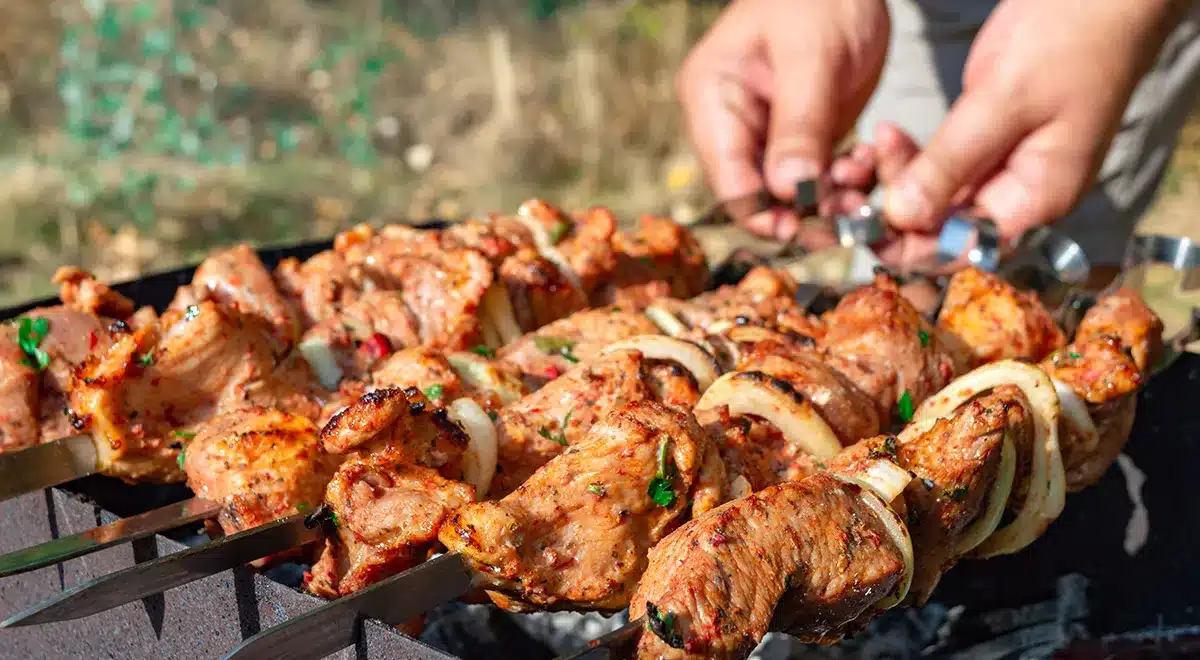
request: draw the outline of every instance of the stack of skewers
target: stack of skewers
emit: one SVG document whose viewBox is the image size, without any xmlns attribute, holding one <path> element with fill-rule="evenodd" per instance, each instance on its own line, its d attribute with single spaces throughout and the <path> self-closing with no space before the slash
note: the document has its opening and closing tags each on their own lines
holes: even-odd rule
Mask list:
<svg viewBox="0 0 1200 660">
<path fill-rule="evenodd" d="M 245 247 L 213 255 L 162 317 L 134 306 L 78 270 L 61 271 L 63 308 L 31 312 L 9 328 L 7 360 L 23 363 L 25 380 L 6 377 L 1 437 L 11 449 L 82 432 L 95 441 L 98 471 L 129 480 L 185 480 L 212 508 L 211 535 L 243 539 L 290 521 L 307 522 L 306 533 L 287 536 L 255 562 L 311 561 L 304 588 L 358 614 L 379 616 L 416 634 L 426 610 L 450 598 L 492 602 L 511 611 L 558 610 L 616 612 L 628 607 L 635 623 L 623 637 L 637 657 L 745 657 L 769 630 L 829 643 L 860 628 L 882 609 L 927 600 L 941 575 L 960 559 L 1016 552 L 1033 542 L 1062 511 L 1066 493 L 1091 485 L 1114 461 L 1131 430 L 1137 393 L 1161 349 L 1162 324 L 1133 291 L 1116 290 L 1093 306 L 1073 337 L 1066 337 L 1036 298 L 976 269 L 952 277 L 936 321 L 926 320 L 884 273 L 818 318 L 795 303 L 796 283 L 783 273 L 757 268 L 737 285 L 704 294 L 708 269 L 692 237 L 668 222 L 647 218 L 638 234 L 624 235 L 602 209 L 572 216 L 532 201 L 514 218 L 496 216 L 439 232 L 358 229 L 338 237 L 333 251 L 268 272 Z M 306 638 L 304 621 L 296 620 L 249 640 L 237 654 L 329 654 L 342 640 Z M 62 598 L 5 622 L 14 625 L 50 621 Z M 421 595 L 406 587 L 438 575 L 450 587 Z"/>
</svg>

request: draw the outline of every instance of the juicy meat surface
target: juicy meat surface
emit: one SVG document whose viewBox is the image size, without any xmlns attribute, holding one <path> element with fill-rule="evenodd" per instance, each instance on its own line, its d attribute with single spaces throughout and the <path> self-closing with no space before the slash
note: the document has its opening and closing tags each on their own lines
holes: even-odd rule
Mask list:
<svg viewBox="0 0 1200 660">
<path fill-rule="evenodd" d="M 815 338 L 821 334 L 820 322 L 806 316 L 795 301 L 796 283 L 786 273 L 761 267 L 753 269 L 737 286 L 723 286 L 714 291 L 698 295 L 688 300 L 668 299 L 656 301 L 657 305 L 671 313 L 688 329 L 707 330 L 720 321 L 739 324 L 750 324 L 790 330 Z"/>
<path fill-rule="evenodd" d="M 409 390 L 383 389 L 369 392 L 337 415 L 321 429 L 320 435 L 324 448 L 332 454 L 381 455 L 392 456 L 403 462 L 435 469 L 449 479 L 461 479 L 463 454 L 469 442 L 466 433 L 448 417 L 444 409 L 432 407 L 421 392 L 414 388 Z"/>
<path fill-rule="evenodd" d="M 1128 288 L 1122 288 L 1100 299 L 1085 315 L 1078 327 L 1074 340 L 1079 344 L 1101 337 L 1116 337 L 1122 346 L 1129 350 L 1138 369 L 1144 374 L 1156 365 L 1162 354 L 1164 325 L 1161 320 L 1147 305 L 1138 293 Z"/>
<path fill-rule="evenodd" d="M 635 232 L 618 231 L 612 236 L 616 252 L 616 266 L 611 280 L 599 291 L 593 294 L 593 300 L 598 303 L 609 302 L 640 310 L 658 297 L 689 298 L 700 294 L 708 288 L 709 270 L 705 254 L 693 235 L 671 219 L 643 215 Z"/>
<path fill-rule="evenodd" d="M 59 285 L 59 296 L 64 306 L 73 311 L 95 316 L 101 316 L 117 319 L 125 319 L 135 312 L 135 304 L 131 300 L 113 290 L 105 284 L 95 279 L 92 274 L 78 268 L 68 266 L 60 268 L 54 274 L 52 282 Z"/>
<path fill-rule="evenodd" d="M 840 372 L 817 359 L 811 354 L 757 355 L 741 364 L 741 369 L 745 371 L 758 371 L 773 379 L 783 381 L 810 402 L 844 445 L 848 446 L 862 439 L 872 437 L 880 432 L 881 422 L 872 405 L 872 400 Z"/>
<path fill-rule="evenodd" d="M 872 285 L 861 287 L 848 294 L 824 317 L 825 333 L 818 341 L 819 347 L 829 355 L 826 360 L 875 401 L 882 421 L 890 421 L 906 394 L 914 407 L 947 385 L 955 377 L 955 360 L 938 335 L 920 313 L 902 296 L 896 282 L 881 273 Z"/>
<path fill-rule="evenodd" d="M 656 631 L 641 630 L 637 658 L 682 658 L 745 659 L 768 631 L 783 631 L 809 641 L 838 639 L 865 612 L 897 586 L 904 570 L 903 557 L 872 510 L 863 502 L 860 490 L 822 473 L 800 481 L 781 484 L 729 503 L 683 525 L 651 549 L 648 567 L 639 583 L 630 607 L 630 619 L 648 614 Z"/>
<path fill-rule="evenodd" d="M 616 611 L 625 607 L 646 565 L 647 551 L 689 516 L 689 498 L 697 487 L 706 454 L 706 437 L 689 413 L 647 401 L 634 401 L 618 408 L 591 427 L 586 436 L 537 471 L 515 491 L 498 501 L 475 503 L 454 513 L 438 535 L 449 551 L 462 553 L 486 588 L 501 595 L 493 599 L 504 608 L 521 610 L 525 608 Z"/>
<path fill-rule="evenodd" d="M 289 345 L 298 340 L 302 330 L 301 321 L 294 309 L 277 287 L 271 274 L 262 263 L 254 249 L 245 243 L 210 254 L 196 270 L 191 285 L 192 304 L 199 300 L 213 300 L 237 313 L 259 317 L 275 329 L 278 339 Z"/>
<path fill-rule="evenodd" d="M 435 469 L 407 464 L 400 456 L 378 454 L 348 459 L 335 474 L 325 493 L 325 504 L 335 516 L 335 533 L 327 539 L 319 559 L 313 566 L 305 587 L 321 597 L 334 598 L 347 595 L 408 569 L 424 560 L 437 542 L 437 532 L 450 513 L 474 501 L 474 490 L 466 484 L 444 478 Z"/>
<path fill-rule="evenodd" d="M 223 412 L 201 426 L 193 439 L 185 441 L 183 465 L 191 488 L 197 496 L 224 504 L 217 520 L 225 534 L 232 534 L 317 506 L 322 500 L 326 487 L 341 459 L 325 452 L 320 443 L 317 427 L 309 419 L 267 408 L 251 407 Z"/>
<path fill-rule="evenodd" d="M 581 363 L 535 392 L 500 410 L 497 424 L 499 449 L 497 470 L 489 495 L 493 498 L 503 497 L 517 488 L 539 468 L 584 437 L 593 424 L 614 410 L 634 401 L 649 401 L 665 394 L 675 401 L 696 401 L 699 395 L 690 377 L 674 369 L 656 369 L 636 351 L 617 351 L 596 360 Z M 666 376 L 666 383 L 655 375 Z"/>
<path fill-rule="evenodd" d="M 577 290 L 558 266 L 531 247 L 521 249 L 501 262 L 496 271 L 497 282 L 508 291 L 516 321 L 522 330 L 528 332 L 586 307 L 588 302 L 582 291 Z"/>
<path fill-rule="evenodd" d="M 970 354 L 970 367 L 1005 359 L 1022 359 L 1038 361 L 1064 344 L 1064 334 L 1034 293 L 1020 291 L 993 274 L 974 268 L 967 268 L 956 273 L 950 280 L 937 321 L 938 327 L 960 340 Z"/>
<path fill-rule="evenodd" d="M 615 311 L 610 308 L 580 311 L 547 325 L 500 349 L 496 355 L 499 359 L 517 366 L 534 389 L 558 377 L 580 362 L 595 359 L 603 349 L 614 342 L 644 334 L 661 334 L 657 327 L 643 315 L 623 310 Z"/>
</svg>

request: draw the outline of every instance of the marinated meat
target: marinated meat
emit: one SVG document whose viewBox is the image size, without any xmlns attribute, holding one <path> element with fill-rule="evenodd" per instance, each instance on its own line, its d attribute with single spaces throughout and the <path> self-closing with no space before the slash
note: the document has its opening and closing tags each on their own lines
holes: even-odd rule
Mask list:
<svg viewBox="0 0 1200 660">
<path fill-rule="evenodd" d="M 497 282 L 505 288 L 511 301 L 516 322 L 523 331 L 531 331 L 585 308 L 588 303 L 582 292 L 576 289 L 560 268 L 532 247 L 525 247 L 500 262 L 496 272 Z"/>
<path fill-rule="evenodd" d="M 1162 355 L 1164 326 L 1161 320 L 1136 292 L 1127 288 L 1121 288 L 1099 300 L 1085 315 L 1078 327 L 1074 340 L 1078 343 L 1085 343 L 1096 338 L 1110 336 L 1118 338 L 1122 346 L 1129 350 L 1139 371 L 1145 374 L 1157 364 Z"/>
<path fill-rule="evenodd" d="M 652 364 L 634 350 L 615 352 L 595 360 L 579 364 L 539 390 L 500 410 L 497 423 L 499 448 L 498 468 L 489 495 L 496 499 L 510 493 L 552 458 L 582 439 L 596 421 L 629 402 L 655 400 L 656 392 L 668 392 L 673 400 L 696 400 L 695 382 L 671 369 L 656 371 L 672 379 L 666 384 L 654 385 L 655 371 Z"/>
<path fill-rule="evenodd" d="M 118 335 L 110 349 L 90 355 L 76 371 L 70 389 L 68 415 L 78 432 L 91 432 L 96 440 L 104 473 L 128 480 L 176 481 L 184 476 L 176 463 L 177 450 L 171 448 L 176 431 L 188 432 L 218 412 L 256 402 L 256 388 L 274 376 L 283 351 L 271 328 L 256 317 L 239 315 L 205 301 L 182 312 L 173 311 L 164 315 L 159 325 Z"/>
<path fill-rule="evenodd" d="M 996 275 L 974 268 L 958 271 L 950 280 L 938 319 L 938 327 L 960 340 L 969 351 L 972 367 L 1002 359 L 1022 359 L 1038 361 L 1064 344 L 1064 335 L 1034 292 L 1019 291 Z"/>
<path fill-rule="evenodd" d="M 856 443 L 830 462 L 830 469 L 837 471 L 857 461 L 874 457 L 886 457 L 913 474 L 915 478 L 902 495 L 907 513 L 906 520 L 913 544 L 914 573 L 908 598 L 916 605 L 923 604 L 932 592 L 942 574 L 953 566 L 959 557 L 956 545 L 968 528 L 984 511 L 992 485 L 998 476 L 1003 441 L 1008 436 L 1016 445 L 1030 446 L 1032 433 L 1023 416 L 1011 415 L 1012 408 L 1027 406 L 1022 396 L 1010 391 L 985 394 L 962 407 L 951 418 L 939 420 L 929 431 L 905 441 L 898 441 L 895 436 L 880 436 Z"/>
<path fill-rule="evenodd" d="M 634 401 L 616 408 L 581 439 L 536 472 L 515 491 L 498 501 L 473 504 L 454 513 L 438 535 L 448 550 L 462 554 L 487 589 L 500 594 L 492 599 L 507 609 L 519 610 L 527 608 L 617 611 L 625 607 L 646 565 L 646 552 L 689 516 L 689 500 L 698 483 L 707 448 L 705 436 L 689 413 L 646 401 Z"/>
<path fill-rule="evenodd" d="M 872 437 L 880 432 L 881 422 L 872 405 L 872 400 L 841 373 L 809 354 L 786 354 L 780 355 L 754 355 L 739 367 L 744 371 L 758 371 L 773 379 L 781 380 L 813 404 L 822 418 L 834 432 L 843 445 L 848 446 L 862 439 Z"/>
<path fill-rule="evenodd" d="M 848 627 L 898 585 L 904 570 L 904 558 L 873 511 L 864 502 L 861 490 L 822 473 L 800 481 L 781 484 L 727 504 L 683 525 L 651 549 L 648 566 L 631 601 L 630 618 L 649 617 L 648 627 L 641 630 L 637 658 L 733 659 L 746 657 L 768 631 L 783 631 L 809 641 L 831 640 L 851 631 Z"/>
<path fill-rule="evenodd" d="M 845 296 L 836 307 L 823 318 L 825 330 L 817 345 L 828 355 L 824 360 L 839 371 L 875 401 L 881 420 L 891 420 L 900 407 L 918 406 L 929 396 L 946 386 L 955 377 L 955 360 L 938 335 L 919 312 L 901 295 L 897 283 L 881 273 L 872 285 L 859 288 Z"/>
<path fill-rule="evenodd" d="M 277 266 L 274 277 L 277 287 L 297 312 L 304 328 L 310 328 L 336 315 L 341 306 L 354 300 L 361 284 L 356 280 L 353 266 L 346 261 L 343 254 L 330 250 L 318 254 L 303 262 L 293 258 L 285 259 Z"/>
<path fill-rule="evenodd" d="M 637 231 L 631 233 L 619 231 L 612 236 L 616 254 L 616 266 L 611 280 L 591 297 L 596 304 L 608 302 L 641 310 L 653 301 L 663 297 L 688 298 L 698 295 L 708 288 L 709 268 L 703 251 L 694 237 L 684 228 L 670 219 L 643 215 Z"/>
<path fill-rule="evenodd" d="M 497 357 L 520 368 L 532 390 L 558 377 L 581 361 L 590 361 L 599 355 L 600 351 L 612 343 L 635 336 L 649 334 L 661 334 L 657 327 L 643 315 L 633 312 L 608 308 L 578 312 L 543 327 L 500 349 Z"/>
<path fill-rule="evenodd" d="M 0 327 L 0 451 L 15 451 L 38 444 L 40 436 L 39 419 L 39 375 L 35 366 L 30 366 L 28 358 L 18 343 L 17 328 L 11 325 Z"/>
<path fill-rule="evenodd" d="M 408 569 L 424 560 L 437 542 L 437 532 L 450 513 L 474 501 L 474 489 L 466 484 L 444 478 L 436 470 L 409 464 L 398 455 L 376 454 L 349 459 L 336 473 L 325 492 L 325 503 L 333 515 L 335 533 L 326 540 L 322 553 L 306 580 L 306 588 L 320 597 L 333 598 L 347 595 Z"/>
<path fill-rule="evenodd" d="M 116 319 L 125 319 L 134 313 L 135 305 L 131 300 L 113 290 L 105 284 L 96 280 L 92 274 L 75 267 L 62 267 L 55 272 L 52 282 L 59 285 L 59 296 L 64 306 L 70 310 L 93 316 L 101 316 Z"/>
<path fill-rule="evenodd" d="M 468 444 L 466 433 L 449 419 L 444 409 L 432 407 L 419 389 L 411 388 L 407 390 L 383 389 L 369 392 L 337 415 L 321 430 L 321 440 L 326 450 L 332 454 L 383 455 L 393 456 L 404 463 L 433 468 L 449 479 L 461 480 L 463 454 Z"/>
<path fill-rule="evenodd" d="M 518 214 L 540 225 L 553 243 L 553 247 L 565 260 L 567 265 L 573 272 L 583 294 L 595 305 L 600 301 L 590 300 L 602 283 L 616 271 L 617 257 L 613 243 L 617 222 L 611 212 L 603 208 L 590 209 L 573 218 L 545 200 L 534 199 L 523 203 L 519 209 Z"/>
<path fill-rule="evenodd" d="M 398 351 L 385 358 L 368 376 L 370 384 L 373 388 L 400 389 L 417 388 L 436 406 L 441 406 L 465 394 L 465 386 L 451 365 L 444 352 L 426 348 L 410 348 Z"/>
<path fill-rule="evenodd" d="M 275 329 L 278 338 L 286 344 L 293 344 L 299 339 L 302 329 L 301 322 L 293 308 L 278 289 L 275 282 L 251 246 L 241 244 L 231 248 L 213 253 L 197 268 L 192 280 L 190 295 L 180 301 L 187 304 L 172 307 L 182 311 L 186 306 L 202 300 L 213 300 L 237 313 L 259 317 Z"/>
<path fill-rule="evenodd" d="M 669 312 L 687 328 L 712 332 L 719 322 L 741 325 L 757 325 L 792 331 L 815 339 L 823 333 L 820 322 L 807 316 L 794 300 L 797 284 L 784 272 L 760 267 L 753 270 L 736 286 L 727 285 L 709 293 L 698 295 L 689 300 L 664 299 L 656 302 L 655 306 Z"/>
<path fill-rule="evenodd" d="M 722 458 L 728 474 L 740 476 L 745 479 L 751 491 L 757 491 L 783 482 L 800 480 L 820 470 L 824 465 L 807 453 L 801 444 L 790 441 L 775 427 L 759 418 L 748 416 L 733 418 L 728 414 L 728 409 L 722 407 L 704 412 L 699 418 L 710 438 L 719 445 Z"/>
<path fill-rule="evenodd" d="M 320 442 L 317 428 L 309 419 L 267 408 L 252 407 L 223 412 L 201 426 L 193 439 L 176 438 L 185 442 L 183 466 L 191 489 L 200 497 L 224 504 L 217 520 L 224 534 L 231 534 L 315 507 L 322 501 L 326 487 L 341 459 L 325 452 Z"/>
</svg>

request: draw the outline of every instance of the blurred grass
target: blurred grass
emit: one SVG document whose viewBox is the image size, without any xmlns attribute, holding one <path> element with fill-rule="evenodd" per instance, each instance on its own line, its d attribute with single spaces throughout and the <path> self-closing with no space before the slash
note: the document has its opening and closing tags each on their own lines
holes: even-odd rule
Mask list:
<svg viewBox="0 0 1200 660">
<path fill-rule="evenodd" d="M 684 140 L 671 81 L 678 65 L 719 9 L 719 3 L 682 0 L 417 0 L 70 0 L 61 3 L 0 3 L 0 305 L 50 292 L 48 278 L 58 264 L 76 263 L 106 278 L 126 278 L 197 259 L 214 246 L 244 239 L 259 244 L 300 242 L 364 220 L 413 220 L 512 209 L 536 194 L 569 206 L 605 203 L 629 220 L 644 212 L 668 213 L 685 220 L 709 202 Z M 1199 194 L 1200 129 L 1192 128 L 1179 151 L 1153 222 L 1191 225 Z"/>
</svg>

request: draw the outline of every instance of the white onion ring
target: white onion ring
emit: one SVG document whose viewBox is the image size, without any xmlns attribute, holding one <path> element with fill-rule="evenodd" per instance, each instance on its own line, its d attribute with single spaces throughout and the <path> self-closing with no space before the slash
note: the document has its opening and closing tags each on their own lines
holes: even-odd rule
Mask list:
<svg viewBox="0 0 1200 660">
<path fill-rule="evenodd" d="M 985 511 L 963 532 L 957 542 L 955 551 L 957 556 L 964 556 L 983 543 L 999 526 L 1015 481 L 1016 467 L 1016 449 L 1011 439 L 1006 435 L 1001 446 L 1000 463 L 996 478 L 988 495 Z"/>
<path fill-rule="evenodd" d="M 675 315 L 658 305 L 653 304 L 644 309 L 644 315 L 662 331 L 669 336 L 675 337 L 687 332 L 689 330 Z"/>
<path fill-rule="evenodd" d="M 1058 379 L 1052 378 L 1053 383 L 1061 404 L 1063 416 L 1070 423 L 1071 428 L 1083 439 L 1079 449 L 1086 453 L 1093 452 L 1099 445 L 1099 436 L 1098 431 L 1084 401 L 1071 386 Z"/>
<path fill-rule="evenodd" d="M 718 335 L 723 334 L 733 329 L 735 326 L 731 321 L 722 319 L 715 321 L 703 329 L 706 334 Z"/>
<path fill-rule="evenodd" d="M 466 352 L 459 352 L 446 355 L 447 361 L 454 372 L 469 386 L 495 393 L 504 406 L 520 399 L 525 393 L 519 381 L 498 368 L 487 359 L 477 354 Z"/>
<path fill-rule="evenodd" d="M 583 290 L 582 282 L 571 266 L 569 262 L 558 249 L 542 222 L 538 219 L 530 215 L 528 210 L 523 204 L 514 218 L 531 232 L 535 244 L 541 256 L 554 264 L 561 272 L 570 285 L 585 301 L 588 297 Z M 570 219 L 562 218 L 563 222 L 571 223 Z"/>
<path fill-rule="evenodd" d="M 890 506 L 871 488 L 865 488 L 853 478 L 831 472 L 831 476 L 841 481 L 861 487 L 861 499 L 876 516 L 900 551 L 904 565 L 904 574 L 897 589 L 875 603 L 878 610 L 887 610 L 902 602 L 908 595 L 914 573 L 914 558 L 911 537 L 906 525 L 897 512 Z"/>
<path fill-rule="evenodd" d="M 784 338 L 782 334 L 776 331 L 761 326 L 745 325 L 732 327 L 726 335 L 731 340 L 737 343 L 753 343 L 767 341 L 776 341 Z"/>
<path fill-rule="evenodd" d="M 720 377 L 708 388 L 695 407 L 696 412 L 727 406 L 731 416 L 754 415 L 762 418 L 777 428 L 788 441 L 800 445 L 809 454 L 820 460 L 828 460 L 840 452 L 842 447 L 836 435 L 807 398 L 794 396 L 795 392 L 786 393 L 770 385 L 772 378 L 760 372 L 733 372 Z"/>
<path fill-rule="evenodd" d="M 331 347 L 324 339 L 317 337 L 312 337 L 301 342 L 298 347 L 301 354 L 309 365 L 323 387 L 330 390 L 336 389 L 343 376 L 343 372 L 334 355 Z"/>
<path fill-rule="evenodd" d="M 500 343 L 490 347 L 498 348 L 514 341 L 522 336 L 522 331 L 516 320 L 514 309 L 506 286 L 501 282 L 494 282 L 486 291 L 482 301 L 482 308 L 485 326 L 489 320 L 496 334 L 496 340 Z"/>
<path fill-rule="evenodd" d="M 899 498 L 914 478 L 911 473 L 890 460 L 884 459 L 868 459 L 855 464 L 849 469 L 830 471 L 833 475 L 856 484 L 874 493 L 891 506 Z"/>
<path fill-rule="evenodd" d="M 611 344 L 602 350 L 601 355 L 605 355 L 622 350 L 636 350 L 648 359 L 673 361 L 686 369 L 694 376 L 700 392 L 704 393 L 720 377 L 720 369 L 715 358 L 701 347 L 690 341 L 658 335 L 640 335 Z"/>
<path fill-rule="evenodd" d="M 753 493 L 753 489 L 745 476 L 739 474 L 730 484 L 731 499 L 740 499 Z"/>
<path fill-rule="evenodd" d="M 498 458 L 498 441 L 495 427 L 486 413 L 477 403 L 470 399 L 460 398 L 451 403 L 447 408 L 448 417 L 465 430 L 469 438 L 469 444 L 463 458 L 463 471 L 464 481 L 475 488 L 477 499 L 482 500 L 489 489 L 496 469 Z"/>
<path fill-rule="evenodd" d="M 1002 386 L 1011 385 L 1017 387 L 1029 401 L 1033 413 L 1035 435 L 1029 489 L 1021 509 L 1009 525 L 996 531 L 976 549 L 975 555 L 984 558 L 1016 552 L 1033 542 L 1061 512 L 1065 504 L 1065 473 L 1058 439 L 1061 405 L 1050 377 L 1037 367 L 1013 360 L 1003 360 L 980 367 L 957 379 L 922 404 L 913 418 L 917 420 L 947 417 L 960 406 L 981 393 Z"/>
</svg>

